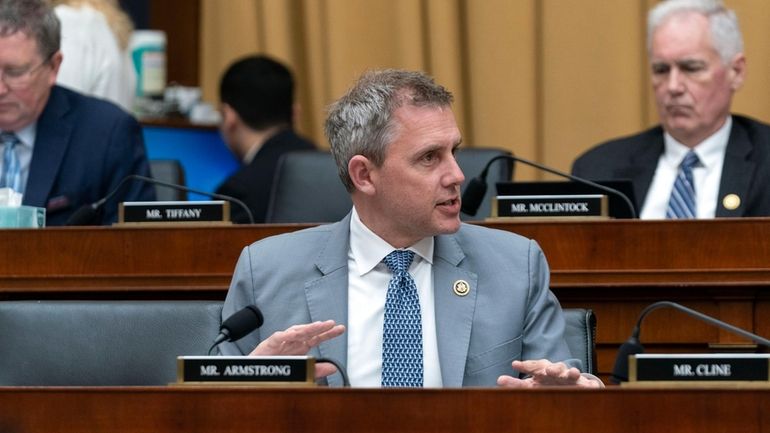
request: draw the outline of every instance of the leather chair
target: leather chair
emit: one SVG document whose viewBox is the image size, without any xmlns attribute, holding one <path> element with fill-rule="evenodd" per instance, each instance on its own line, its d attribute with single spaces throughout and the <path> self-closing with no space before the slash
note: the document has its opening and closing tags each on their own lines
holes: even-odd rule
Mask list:
<svg viewBox="0 0 770 433">
<path fill-rule="evenodd" d="M 219 330 L 222 301 L 89 301 L 0 301 L 0 386 L 100 386 L 165 385 L 176 380 L 176 357 L 182 355 L 206 355 Z"/>
<path fill-rule="evenodd" d="M 582 371 L 588 373 L 595 374 L 597 366 L 596 363 L 595 338 L 596 328 L 596 318 L 592 310 L 588 309 L 568 309 L 563 309 L 565 321 L 565 337 L 568 346 L 573 357 L 582 361 L 583 365 Z"/>
<path fill-rule="evenodd" d="M 150 169 L 151 175 L 154 179 L 179 185 L 185 185 L 185 180 L 184 169 L 178 160 L 150 160 Z M 186 201 L 188 193 L 161 185 L 155 185 L 157 201 Z"/>
<path fill-rule="evenodd" d="M 266 216 L 266 223 L 325 223 L 337 221 L 345 217 L 352 207 L 352 202 L 338 175 L 336 164 L 330 152 L 314 151 L 289 152 L 279 160 Z M 469 179 L 479 175 L 486 163 L 495 156 L 510 153 L 502 150 L 487 148 L 462 148 L 456 154 L 457 160 L 466 177 L 466 182 L 461 186 L 462 191 Z M 511 180 L 511 161 L 496 161 L 491 167 L 487 177 L 488 182 L 492 185 L 488 190 L 476 217 L 461 214 L 462 220 L 480 220 L 490 215 L 491 199 L 495 193 L 494 182 Z"/>
<path fill-rule="evenodd" d="M 337 174 L 337 166 L 330 152 L 314 151 L 287 152 L 278 162 L 269 204 L 266 214 L 266 223 L 325 223 L 337 221 L 345 217 L 352 207 L 352 202 L 348 193 Z"/>
</svg>

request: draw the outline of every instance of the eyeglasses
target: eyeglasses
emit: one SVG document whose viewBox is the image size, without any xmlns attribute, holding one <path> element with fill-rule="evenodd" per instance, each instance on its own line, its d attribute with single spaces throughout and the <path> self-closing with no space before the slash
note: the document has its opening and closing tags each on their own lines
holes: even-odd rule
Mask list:
<svg viewBox="0 0 770 433">
<path fill-rule="evenodd" d="M 39 64 L 33 67 L 16 68 L 14 67 L 6 68 L 1 70 L 0 80 L 10 89 L 17 89 L 22 88 L 28 85 L 32 79 L 34 73 L 48 63 L 53 55 L 49 55 Z"/>
</svg>

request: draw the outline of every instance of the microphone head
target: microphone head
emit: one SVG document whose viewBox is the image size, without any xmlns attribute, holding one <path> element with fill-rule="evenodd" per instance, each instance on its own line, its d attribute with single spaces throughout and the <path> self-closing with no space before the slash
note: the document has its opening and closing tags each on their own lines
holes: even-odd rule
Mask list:
<svg viewBox="0 0 770 433">
<path fill-rule="evenodd" d="M 92 204 L 86 204 L 81 207 L 70 216 L 64 225 L 72 226 L 95 225 L 97 220 L 98 212 L 100 208 L 95 206 Z"/>
<path fill-rule="evenodd" d="M 461 203 L 461 212 L 462 212 L 468 215 L 475 216 L 484 198 L 487 188 L 486 180 L 480 176 L 470 179 L 462 196 Z"/>
<path fill-rule="evenodd" d="M 628 357 L 631 355 L 643 353 L 644 349 L 638 339 L 632 336 L 632 337 L 620 346 L 610 379 L 612 383 L 617 384 L 628 381 Z"/>
<path fill-rule="evenodd" d="M 262 313 L 255 305 L 248 305 L 232 315 L 222 323 L 220 329 L 223 333 L 226 331 L 228 341 L 234 341 L 243 337 L 258 328 L 263 324 L 264 320 Z"/>
</svg>

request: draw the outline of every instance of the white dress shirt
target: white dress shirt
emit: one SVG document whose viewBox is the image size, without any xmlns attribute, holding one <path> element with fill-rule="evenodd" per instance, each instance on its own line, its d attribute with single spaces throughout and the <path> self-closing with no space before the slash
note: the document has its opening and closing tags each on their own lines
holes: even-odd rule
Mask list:
<svg viewBox="0 0 770 433">
<path fill-rule="evenodd" d="M 693 178 L 696 197 L 696 217 L 702 219 L 715 217 L 724 158 L 732 124 L 732 117 L 728 116 L 726 122 L 719 130 L 692 149 L 700 159 L 700 164 L 693 168 Z M 680 165 L 690 148 L 678 142 L 670 134 L 664 133 L 664 151 L 661 155 L 640 215 L 640 219 L 665 219 L 669 200 Z"/>
<path fill-rule="evenodd" d="M 352 387 L 380 387 L 382 370 L 382 348 L 385 300 L 389 283 L 392 275 L 382 259 L 395 249 L 363 224 L 354 208 L 352 212 L 350 227 L 350 247 L 348 252 L 349 286 L 348 291 L 347 370 Z M 415 258 L 409 269 L 417 287 L 422 317 L 424 380 L 424 387 L 441 387 L 442 383 L 438 352 L 436 332 L 432 267 L 434 239 L 430 237 L 422 240 L 407 249 L 415 252 Z"/>
</svg>

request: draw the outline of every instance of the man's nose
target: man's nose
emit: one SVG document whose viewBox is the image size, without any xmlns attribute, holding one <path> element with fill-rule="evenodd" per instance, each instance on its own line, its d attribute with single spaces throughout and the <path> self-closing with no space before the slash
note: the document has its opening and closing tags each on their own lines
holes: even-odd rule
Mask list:
<svg viewBox="0 0 770 433">
<path fill-rule="evenodd" d="M 667 86 L 667 90 L 671 93 L 682 93 L 684 90 L 684 82 L 682 74 L 677 68 L 672 68 L 668 75 Z"/>
<path fill-rule="evenodd" d="M 4 94 L 8 92 L 10 88 L 5 82 L 5 78 L 3 74 L 5 73 L 1 72 L 0 73 L 0 94 Z"/>
<path fill-rule="evenodd" d="M 464 174 L 457 161 L 456 158 L 452 158 L 450 162 L 449 173 L 449 179 L 451 180 L 451 184 L 461 185 L 464 182 L 465 178 Z"/>
</svg>

